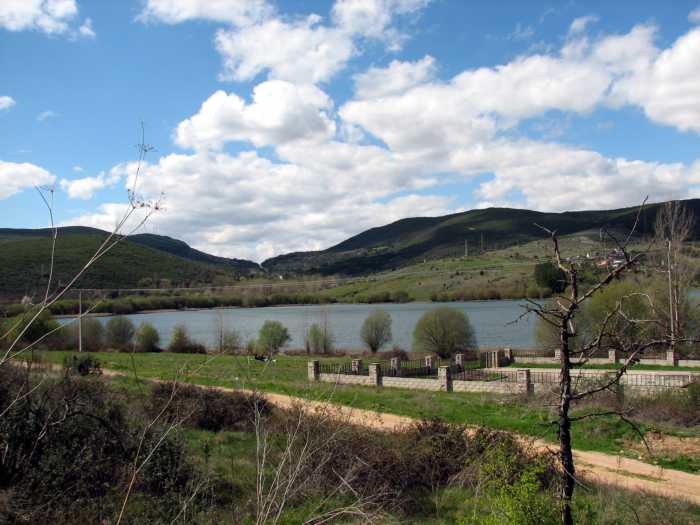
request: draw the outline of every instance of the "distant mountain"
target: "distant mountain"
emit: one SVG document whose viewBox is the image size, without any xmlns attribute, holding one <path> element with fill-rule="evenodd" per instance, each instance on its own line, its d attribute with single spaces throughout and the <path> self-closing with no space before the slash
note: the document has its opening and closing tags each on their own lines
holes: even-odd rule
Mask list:
<svg viewBox="0 0 700 525">
<path fill-rule="evenodd" d="M 439 217 L 408 218 L 383 226 L 367 230 L 323 251 L 290 253 L 266 260 L 261 264 L 265 269 L 278 273 L 301 273 L 357 275 L 392 269 L 421 260 L 463 254 L 465 239 L 473 253 L 483 249 L 508 246 L 543 238 L 545 234 L 534 223 L 556 230 L 563 235 L 586 232 L 595 234 L 604 226 L 612 230 L 630 230 L 638 213 L 638 206 L 613 210 L 548 213 L 521 209 L 495 208 L 475 210 Z M 637 230 L 640 235 L 651 235 L 659 203 L 646 206 Z M 683 201 L 700 220 L 700 199 Z M 700 226 L 696 223 L 696 238 L 700 238 Z"/>
<path fill-rule="evenodd" d="M 128 236 L 130 241 L 187 259 L 194 261 L 227 267 L 242 271 L 251 271 L 260 270 L 260 264 L 248 260 L 215 256 L 195 249 L 191 247 L 183 241 L 171 238 L 171 237 L 145 233 Z"/>
<path fill-rule="evenodd" d="M 125 238 L 86 272 L 76 286 L 84 288 L 147 288 L 161 285 L 181 287 L 216 284 L 225 284 L 237 281 L 241 276 L 260 271 L 260 267 L 255 263 L 249 261 L 216 257 L 191 248 L 185 242 L 148 233 Z M 49 275 L 51 250 L 51 229 L 0 229 L 0 298 L 15 299 L 24 295 L 37 295 L 45 287 Z M 109 233 L 98 229 L 83 227 L 59 228 L 55 254 L 53 282 L 57 284 L 65 284 L 93 254 Z"/>
</svg>

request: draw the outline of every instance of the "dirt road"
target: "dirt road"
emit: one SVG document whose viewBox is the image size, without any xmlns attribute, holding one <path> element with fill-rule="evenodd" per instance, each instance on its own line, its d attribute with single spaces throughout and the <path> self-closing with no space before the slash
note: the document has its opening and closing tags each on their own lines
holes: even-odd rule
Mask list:
<svg viewBox="0 0 700 525">
<path fill-rule="evenodd" d="M 666 469 L 636 460 L 598 452 L 573 450 L 579 475 L 586 479 L 633 490 L 641 490 L 677 499 L 684 499 L 700 506 L 700 476 L 679 471 Z M 339 405 L 322 401 L 315 401 L 274 393 L 263 393 L 266 399 L 280 408 L 289 408 L 300 404 L 310 410 L 322 410 L 332 412 L 352 423 L 380 430 L 390 430 L 416 422 L 413 418 L 387 413 L 382 413 Z M 522 437 L 523 441 L 540 450 L 557 450 L 555 445 L 539 440 L 532 440 Z M 223 392 L 251 392 L 244 390 L 222 387 L 211 387 Z M 105 375 L 127 375 L 120 372 L 104 370 Z"/>
</svg>

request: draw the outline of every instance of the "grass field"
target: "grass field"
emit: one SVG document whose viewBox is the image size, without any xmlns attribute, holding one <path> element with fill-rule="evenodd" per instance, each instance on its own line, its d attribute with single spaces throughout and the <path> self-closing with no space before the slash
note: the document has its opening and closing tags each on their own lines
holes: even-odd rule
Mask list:
<svg viewBox="0 0 700 525">
<path fill-rule="evenodd" d="M 554 442 L 556 437 L 555 415 L 553 410 L 523 399 L 478 394 L 452 393 L 332 385 L 325 383 L 308 383 L 307 378 L 307 361 L 306 357 L 279 356 L 273 364 L 265 365 L 247 357 L 231 356 L 211 356 L 180 354 L 138 354 L 109 352 L 94 354 L 105 368 L 132 374 L 142 379 L 178 380 L 195 384 L 254 389 L 314 399 L 321 399 L 344 405 L 422 419 L 439 418 L 449 421 L 510 431 Z M 632 428 L 614 416 L 583 419 L 573 425 L 573 440 L 575 448 L 616 454 L 627 449 L 626 443 L 640 443 L 640 438 Z M 700 458 L 677 455 L 672 457 L 655 457 L 653 461 L 661 465 L 693 472 L 700 472 Z M 699 436 L 700 432 L 692 429 L 659 428 L 641 423 L 639 427 L 642 432 L 656 431 L 679 436 Z M 61 363 L 66 355 L 76 355 L 70 352 L 47 352 L 44 358 L 53 363 Z M 327 358 L 324 362 L 339 362 L 343 359 Z M 637 453 L 630 453 L 631 457 L 637 457 Z"/>
</svg>

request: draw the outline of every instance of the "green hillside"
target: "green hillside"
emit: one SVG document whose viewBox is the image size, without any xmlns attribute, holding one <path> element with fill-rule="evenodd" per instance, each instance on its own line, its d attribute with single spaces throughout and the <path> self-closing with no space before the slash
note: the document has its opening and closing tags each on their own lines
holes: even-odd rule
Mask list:
<svg viewBox="0 0 700 525">
<path fill-rule="evenodd" d="M 236 281 L 239 276 L 239 271 L 229 266 L 197 262 L 146 246 L 125 239 L 93 265 L 77 283 L 77 287 L 88 288 L 123 288 L 169 286 L 192 286 L 204 284 L 224 284 Z M 15 300 L 23 295 L 36 296 L 42 293 L 48 278 L 50 266 L 51 243 L 50 230 L 24 230 L 0 229 L 0 298 Z M 96 229 L 71 227 L 60 229 L 56 246 L 53 282 L 57 285 L 65 284 L 91 256 L 106 237 L 106 233 Z"/>
<path fill-rule="evenodd" d="M 496 208 L 476 210 L 434 218 L 410 218 L 397 221 L 388 225 L 370 229 L 324 251 L 292 253 L 269 259 L 262 264 L 265 269 L 281 273 L 310 273 L 354 275 L 389 270 L 425 260 L 436 259 L 463 254 L 466 240 L 471 253 L 502 248 L 540 239 L 545 235 L 534 223 L 558 230 L 563 235 L 586 233 L 596 234 L 602 226 L 614 230 L 629 230 L 634 223 L 638 211 L 637 207 L 604 211 L 586 211 L 555 213 L 546 213 L 520 209 Z M 643 236 L 652 234 L 658 204 L 646 206 L 638 228 L 638 233 Z M 700 199 L 684 201 L 696 215 L 700 217 Z"/>
<path fill-rule="evenodd" d="M 260 270 L 260 266 L 256 263 L 251 261 L 240 259 L 219 257 L 194 249 L 184 242 L 167 236 L 143 233 L 129 236 L 130 241 L 187 259 L 194 261 L 201 262 L 234 269 L 242 271 L 255 271 Z"/>
</svg>

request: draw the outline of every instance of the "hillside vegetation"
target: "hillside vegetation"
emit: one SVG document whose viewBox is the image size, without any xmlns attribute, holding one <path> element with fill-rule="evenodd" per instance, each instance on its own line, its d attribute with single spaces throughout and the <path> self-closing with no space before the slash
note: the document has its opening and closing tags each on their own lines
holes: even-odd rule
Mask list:
<svg viewBox="0 0 700 525">
<path fill-rule="evenodd" d="M 94 264 L 77 283 L 77 287 L 88 288 L 114 288 L 172 286 L 192 286 L 198 284 L 223 284 L 233 282 L 238 278 L 239 272 L 231 267 L 194 261 L 124 239 L 110 252 Z M 50 230 L 0 230 L 0 297 L 15 300 L 23 295 L 37 296 L 46 285 L 49 275 L 51 255 Z M 84 228 L 66 228 L 60 230 L 56 246 L 53 283 L 63 286 L 95 252 L 107 234 L 99 230 Z"/>
<path fill-rule="evenodd" d="M 262 267 L 278 273 L 308 273 L 357 275 L 399 268 L 408 264 L 464 254 L 466 240 L 471 254 L 512 246 L 543 238 L 545 234 L 535 223 L 557 230 L 560 235 L 582 234 L 597 235 L 600 228 L 629 231 L 634 224 L 638 211 L 638 206 L 616 210 L 545 213 L 521 209 L 499 208 L 476 210 L 434 218 L 408 218 L 363 232 L 323 251 L 290 253 L 266 260 Z M 645 236 L 652 234 L 658 204 L 646 206 L 637 230 L 639 235 Z M 684 202 L 696 216 L 700 216 L 700 200 L 695 199 Z M 695 240 L 700 236 L 700 226 L 696 225 Z"/>
</svg>

